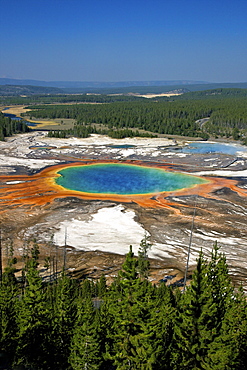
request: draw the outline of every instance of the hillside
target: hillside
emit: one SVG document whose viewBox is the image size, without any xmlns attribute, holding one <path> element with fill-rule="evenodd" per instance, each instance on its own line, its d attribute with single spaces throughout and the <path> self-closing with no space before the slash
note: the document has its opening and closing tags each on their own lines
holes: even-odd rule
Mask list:
<svg viewBox="0 0 247 370">
<path fill-rule="evenodd" d="M 211 83 L 199 81 L 182 80 L 166 81 L 125 81 L 119 82 L 69 81 L 49 81 L 27 80 L 0 78 L 0 86 L 7 86 L 3 88 L 10 92 L 10 86 L 15 86 L 13 95 L 29 95 L 28 91 L 26 92 L 21 91 L 21 86 L 30 89 L 30 94 L 44 94 L 75 93 L 73 94 L 84 93 L 111 94 L 129 94 L 127 93 L 146 94 L 151 93 L 160 94 L 179 89 L 183 89 L 186 91 L 197 91 L 222 88 L 247 88 L 247 83 Z M 35 93 L 35 87 L 39 89 Z M 43 90 L 43 88 L 47 88 L 47 90 Z M 18 94 L 18 89 L 20 90 Z"/>
<path fill-rule="evenodd" d="M 45 94 L 60 94 L 64 92 L 58 88 L 54 87 L 33 86 L 29 85 L 1 85 L 0 83 L 0 96 L 25 96 Z"/>
</svg>

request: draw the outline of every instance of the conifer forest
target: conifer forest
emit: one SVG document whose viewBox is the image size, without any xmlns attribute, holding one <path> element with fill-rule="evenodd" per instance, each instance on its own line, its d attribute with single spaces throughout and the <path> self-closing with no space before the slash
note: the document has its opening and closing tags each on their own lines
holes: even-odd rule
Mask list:
<svg viewBox="0 0 247 370">
<path fill-rule="evenodd" d="M 135 136 L 154 136 L 158 134 L 169 135 L 178 135 L 194 137 L 200 137 L 206 140 L 212 137 L 231 137 L 235 140 L 240 140 L 246 144 L 247 117 L 246 112 L 246 101 L 247 89 L 216 89 L 189 93 L 177 96 L 147 99 L 139 97 L 91 95 L 75 96 L 76 102 L 70 104 L 72 97 L 59 97 L 49 105 L 30 105 L 28 114 L 32 117 L 39 118 L 72 118 L 76 120 L 74 127 L 66 132 L 57 132 L 52 135 L 64 137 L 70 135 L 78 137 L 86 137 L 92 133 L 105 134 L 115 138 L 119 138 Z M 82 101 L 89 104 L 74 104 Z M 62 99 L 63 104 L 55 104 Z M 199 120 L 207 118 L 205 122 Z"/>
<path fill-rule="evenodd" d="M 133 255 L 131 246 L 120 271 L 112 283 L 107 285 L 104 274 L 97 282 L 87 279 L 76 280 L 69 277 L 66 271 L 66 266 L 59 272 L 51 268 L 47 259 L 47 279 L 42 279 L 39 270 L 39 248 L 33 241 L 23 259 L 24 264 L 19 280 L 15 276 L 15 259 L 10 247 L 7 265 L 2 273 L 0 289 L 0 369 L 65 369 L 96 369 L 115 370 L 139 369 L 186 370 L 206 369 L 210 370 L 231 369 L 247 369 L 247 305 L 246 298 L 241 287 L 237 291 L 230 281 L 226 259 L 215 244 L 210 259 L 206 259 L 202 251 L 198 256 L 197 265 L 189 285 L 178 287 L 169 286 L 167 278 L 153 286 L 148 280 L 149 265 L 147 255 L 149 244 L 144 238 L 140 245 L 138 256 Z"/>
</svg>

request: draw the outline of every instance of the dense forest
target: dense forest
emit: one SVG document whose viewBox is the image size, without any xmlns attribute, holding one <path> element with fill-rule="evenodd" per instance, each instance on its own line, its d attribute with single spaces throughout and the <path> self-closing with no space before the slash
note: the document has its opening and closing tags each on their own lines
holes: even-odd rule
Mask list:
<svg viewBox="0 0 247 370">
<path fill-rule="evenodd" d="M 0 369 L 71 370 L 93 369 L 116 370 L 197 370 L 201 369 L 214 370 L 247 370 L 247 305 L 246 298 L 241 288 L 235 290 L 230 280 L 225 257 L 215 244 L 209 261 L 201 252 L 189 286 L 181 290 L 172 286 L 168 286 L 165 279 L 157 285 L 152 285 L 148 279 L 149 265 L 147 255 L 150 245 L 146 237 L 141 242 L 138 256 L 134 256 L 131 247 L 117 276 L 111 284 L 106 284 L 106 279 L 103 274 L 98 282 L 86 278 L 79 280 L 68 277 L 65 267 L 59 276 L 55 274 L 47 258 L 46 279 L 42 278 L 39 271 L 39 252 L 37 244 L 33 241 L 23 257 L 23 268 L 21 277 L 18 281 L 15 276 L 15 264 L 16 260 L 13 256 L 13 248 L 9 248 L 7 265 L 1 277 L 0 290 Z"/>
<path fill-rule="evenodd" d="M 53 119 L 57 118 L 62 120 L 68 118 L 76 121 L 74 127 L 68 130 L 61 129 L 51 132 L 49 136 L 60 137 L 67 137 L 71 136 L 86 137 L 92 133 L 105 134 L 115 138 L 121 138 L 131 136 L 177 135 L 195 137 L 199 137 L 203 139 L 223 137 L 242 141 L 245 145 L 247 141 L 247 112 L 246 107 L 247 89 L 224 88 L 190 92 L 178 96 L 164 97 L 158 97 L 150 99 L 129 95 L 101 95 L 93 94 L 71 95 L 67 94 L 49 95 L 35 95 L 24 97 L 12 97 L 12 104 L 26 104 L 31 111 L 27 113 L 31 119 Z M 21 123 L 10 123 L 13 132 L 22 132 Z M 2 137 L 9 135 L 3 133 Z M 8 131 L 7 127 L 2 131 Z M 18 126 L 15 131 L 14 125 Z"/>
<path fill-rule="evenodd" d="M 0 138 L 1 142 L 6 137 L 14 135 L 12 134 L 28 132 L 30 130 L 29 129 L 25 122 L 21 120 L 12 120 L 11 118 L 7 117 L 5 117 L 3 113 L 0 112 Z"/>
<path fill-rule="evenodd" d="M 56 103 L 60 104 L 69 103 L 106 103 L 120 101 L 131 101 L 146 100 L 145 98 L 131 95 L 115 94 L 111 95 L 101 94 L 33 94 L 35 95 L 19 96 L 10 96 L 12 97 L 0 96 L 1 105 L 21 104 L 19 105 L 38 104 L 52 104 Z M 1 86 L 0 88 L 0 95 L 1 95 Z"/>
<path fill-rule="evenodd" d="M 29 113 L 32 118 L 71 118 L 76 120 L 75 128 L 61 135 L 85 136 L 85 132 L 89 132 L 106 133 L 113 130 L 132 130 L 139 130 L 139 134 L 144 130 L 155 134 L 191 136 L 192 137 L 200 137 L 204 139 L 211 137 L 232 137 L 237 140 L 242 140 L 245 144 L 247 132 L 247 112 L 246 107 L 247 89 L 218 89 L 184 94 L 180 96 L 167 98 L 146 99 L 131 101 L 117 101 L 99 104 L 88 104 L 38 105 L 28 107 L 34 109 Z M 201 123 L 203 118 L 207 118 L 207 122 Z"/>
</svg>

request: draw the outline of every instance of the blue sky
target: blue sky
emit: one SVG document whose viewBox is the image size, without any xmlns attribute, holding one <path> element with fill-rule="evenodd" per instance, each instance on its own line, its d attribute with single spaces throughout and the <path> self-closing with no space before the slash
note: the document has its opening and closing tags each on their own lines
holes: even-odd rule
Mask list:
<svg viewBox="0 0 247 370">
<path fill-rule="evenodd" d="M 247 0 L 206 0 L 150 0 L 146 1 L 130 0 L 0 0 L 1 17 L 0 26 L 0 77 L 54 81 L 130 81 L 153 80 L 196 80 L 212 82 L 247 82 Z"/>
</svg>

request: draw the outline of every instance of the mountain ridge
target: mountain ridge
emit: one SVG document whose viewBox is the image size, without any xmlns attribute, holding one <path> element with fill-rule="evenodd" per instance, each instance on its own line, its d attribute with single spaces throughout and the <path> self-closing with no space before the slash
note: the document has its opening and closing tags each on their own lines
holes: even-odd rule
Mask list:
<svg viewBox="0 0 247 370">
<path fill-rule="evenodd" d="M 115 82 L 83 81 L 46 81 L 26 79 L 18 79 L 4 78 L 0 78 L 0 85 L 26 85 L 47 87 L 68 88 L 106 88 L 140 86 L 152 86 L 183 85 L 204 84 L 208 84 L 208 82 L 201 81 L 183 80 L 162 80 L 140 81 L 121 81 Z"/>
<path fill-rule="evenodd" d="M 73 94 L 94 94 L 107 95 L 112 94 L 119 95 L 140 94 L 138 95 L 153 94 L 176 93 L 178 92 L 183 93 L 217 89 L 235 88 L 240 89 L 247 89 L 247 82 L 239 83 L 212 83 L 186 80 L 180 81 L 146 81 L 112 82 L 66 82 L 60 81 L 52 82 L 46 82 L 35 80 L 19 80 L 0 78 L 0 96 L 11 96 L 40 95 Z M 67 84 L 74 84 L 74 87 L 61 87 Z M 56 84 L 62 86 L 53 86 Z"/>
</svg>

